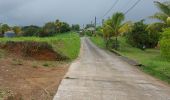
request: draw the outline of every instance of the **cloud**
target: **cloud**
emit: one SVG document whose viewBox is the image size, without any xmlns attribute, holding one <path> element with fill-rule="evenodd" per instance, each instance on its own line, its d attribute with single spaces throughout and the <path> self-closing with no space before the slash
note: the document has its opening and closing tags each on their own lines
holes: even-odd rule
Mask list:
<svg viewBox="0 0 170 100">
<path fill-rule="evenodd" d="M 34 0 L 26 0 L 28 1 L 24 0 L 0 0 L 0 13 L 3 14 L 4 14 L 16 9 L 17 8 L 24 5 L 24 4 L 28 4 L 26 3 L 30 2 Z"/>
<path fill-rule="evenodd" d="M 53 21 L 57 19 L 59 19 L 71 23 L 69 24 L 73 24 L 77 23 L 83 25 L 81 24 L 86 24 L 92 22 L 90 21 L 94 21 L 94 16 L 100 17 L 113 5 L 114 1 L 115 0 L 0 0 L 0 22 L 11 24 L 22 25 L 28 25 L 32 24 L 41 25 L 49 21 Z M 148 16 L 149 16 L 157 11 L 157 10 L 153 3 L 154 0 L 143 0 L 127 15 L 127 19 L 132 20 L 139 20 Z M 119 0 L 118 4 L 115 7 L 106 17 L 111 16 L 114 12 L 121 11 L 125 11 L 137 0 Z M 98 19 L 99 22 L 102 19 Z M 161 1 L 165 1 L 167 0 L 163 0 Z"/>
</svg>

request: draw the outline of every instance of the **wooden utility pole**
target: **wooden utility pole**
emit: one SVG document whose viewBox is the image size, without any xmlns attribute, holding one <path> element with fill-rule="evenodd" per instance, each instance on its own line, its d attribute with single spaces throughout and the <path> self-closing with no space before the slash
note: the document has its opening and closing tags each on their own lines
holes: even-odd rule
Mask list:
<svg viewBox="0 0 170 100">
<path fill-rule="evenodd" d="M 95 30 L 96 28 L 97 22 L 97 18 L 95 16 Z"/>
<path fill-rule="evenodd" d="M 106 20 L 102 19 L 102 26 L 104 26 L 104 21 Z"/>
<path fill-rule="evenodd" d="M 94 26 L 95 28 L 95 32 L 94 32 L 96 36 L 96 31 L 97 19 L 95 15 L 95 26 Z"/>
</svg>

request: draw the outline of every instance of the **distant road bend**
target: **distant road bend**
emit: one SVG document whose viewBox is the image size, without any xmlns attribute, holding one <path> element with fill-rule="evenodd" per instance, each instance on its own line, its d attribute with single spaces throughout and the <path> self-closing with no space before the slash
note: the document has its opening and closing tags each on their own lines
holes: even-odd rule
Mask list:
<svg viewBox="0 0 170 100">
<path fill-rule="evenodd" d="M 82 46 L 80 56 L 78 60 L 77 60 L 71 65 L 69 70 L 66 76 L 62 81 L 60 86 L 59 87 L 58 91 L 53 100 L 170 100 L 170 87 L 157 79 L 154 78 L 142 72 L 138 69 L 133 66 L 130 65 L 122 60 L 117 56 L 109 52 L 103 50 L 97 47 L 86 37 L 82 38 Z"/>
</svg>

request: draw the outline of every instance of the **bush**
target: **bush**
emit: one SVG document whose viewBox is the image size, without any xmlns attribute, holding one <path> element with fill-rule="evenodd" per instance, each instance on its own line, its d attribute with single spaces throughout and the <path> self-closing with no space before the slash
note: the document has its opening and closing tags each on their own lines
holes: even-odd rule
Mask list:
<svg viewBox="0 0 170 100">
<path fill-rule="evenodd" d="M 135 47 L 142 49 L 143 49 L 143 46 L 147 46 L 149 40 L 149 36 L 147 31 L 145 30 L 147 26 L 147 25 L 142 22 L 144 21 L 142 21 L 134 23 L 134 25 L 131 32 L 130 32 L 126 34 L 127 40 L 129 43 L 130 44 Z"/>
<path fill-rule="evenodd" d="M 165 57 L 166 58 L 170 59 L 170 39 L 165 39 L 160 41 L 161 55 Z"/>
<path fill-rule="evenodd" d="M 134 23 L 134 25 L 131 32 L 127 33 L 126 35 L 128 43 L 134 47 L 140 48 L 141 49 L 145 49 L 142 47 L 149 48 L 153 48 L 157 46 L 160 36 L 160 33 L 158 32 L 156 32 L 149 30 L 146 29 L 148 25 L 144 24 L 143 19 L 142 21 Z"/>
<path fill-rule="evenodd" d="M 60 29 L 61 34 L 62 33 L 69 32 L 71 29 L 68 23 L 64 22 L 62 22 Z"/>
<path fill-rule="evenodd" d="M 40 27 L 32 25 L 30 26 L 26 26 L 22 28 L 23 34 L 21 35 L 26 36 L 36 36 L 38 34 Z"/>
<path fill-rule="evenodd" d="M 87 31 L 84 33 L 88 36 L 93 36 L 92 32 L 88 31 Z"/>
<path fill-rule="evenodd" d="M 160 43 L 161 55 L 165 57 L 166 58 L 170 59 L 170 28 L 166 28 L 168 29 L 164 29 L 162 33 L 161 32 L 162 37 L 160 41 Z"/>
</svg>

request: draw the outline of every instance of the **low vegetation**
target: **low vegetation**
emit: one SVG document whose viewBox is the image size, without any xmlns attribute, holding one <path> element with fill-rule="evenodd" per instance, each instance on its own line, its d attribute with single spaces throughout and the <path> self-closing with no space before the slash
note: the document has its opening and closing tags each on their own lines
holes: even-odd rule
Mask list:
<svg viewBox="0 0 170 100">
<path fill-rule="evenodd" d="M 168 29 L 164 29 L 163 33 L 161 34 L 162 36 L 160 42 L 161 52 L 162 56 L 163 56 L 168 59 L 170 59 L 170 28 L 166 28 Z"/>
<path fill-rule="evenodd" d="M 162 57 L 159 49 L 147 49 L 143 51 L 143 50 L 136 48 L 135 48 L 130 45 L 126 43 L 126 39 L 124 38 L 120 38 L 120 42 L 121 46 L 119 51 L 118 51 L 120 54 L 129 58 L 135 60 L 140 63 L 144 65 L 144 66 L 141 67 L 142 70 L 146 72 L 167 82 L 170 83 L 170 69 L 169 65 L 170 67 L 170 63 L 167 58 Z"/>
</svg>

